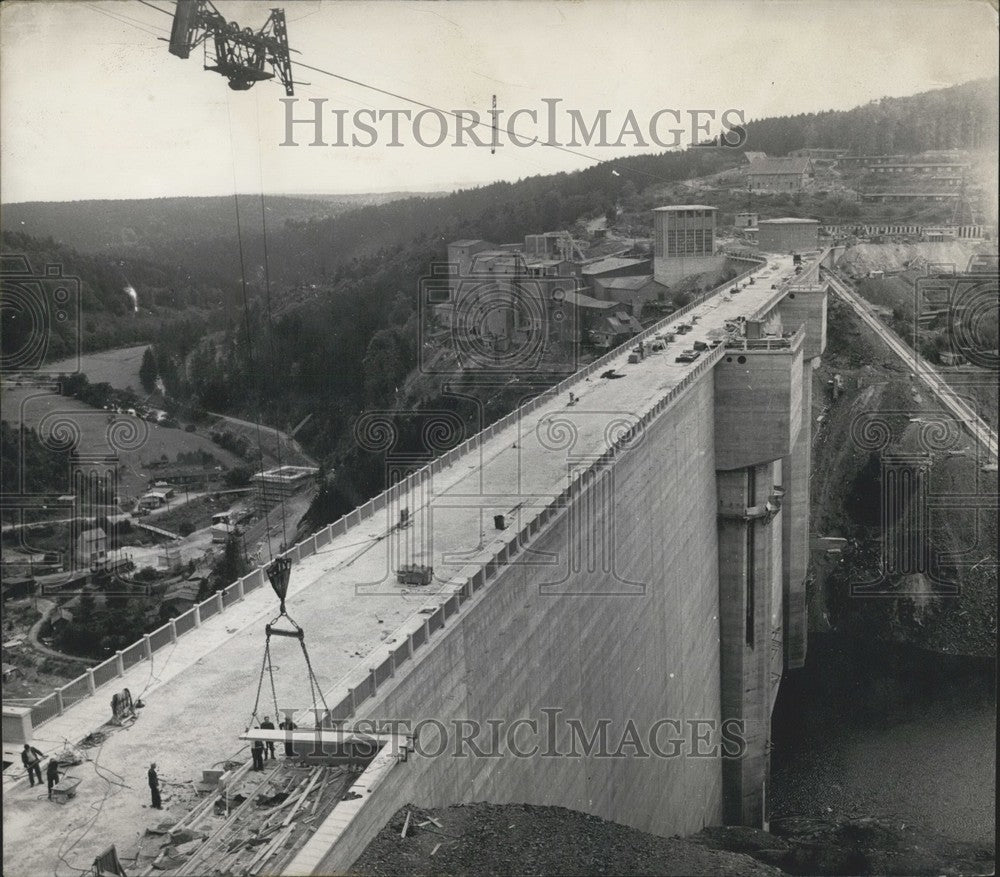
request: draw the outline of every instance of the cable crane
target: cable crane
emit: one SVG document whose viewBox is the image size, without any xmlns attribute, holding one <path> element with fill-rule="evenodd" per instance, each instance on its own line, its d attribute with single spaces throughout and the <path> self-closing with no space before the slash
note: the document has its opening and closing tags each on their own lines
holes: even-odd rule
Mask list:
<svg viewBox="0 0 1000 877">
<path fill-rule="evenodd" d="M 309 655 L 305 645 L 304 631 L 287 612 L 285 603 L 291 568 L 291 560 L 285 556 L 279 556 L 266 569 L 268 579 L 280 602 L 279 614 L 265 626 L 266 640 L 263 661 L 258 682 L 257 693 L 251 717 L 251 726 L 257 720 L 261 704 L 261 695 L 265 674 L 269 676 L 272 701 L 276 718 L 280 715 L 278 705 L 270 647 L 272 636 L 286 637 L 298 640 L 305 662 L 316 724 L 318 728 L 329 714 L 329 710 L 319 682 L 312 667 Z M 275 625 L 283 617 L 293 629 L 280 628 Z M 322 703 L 322 712 L 318 707 Z"/>
<path fill-rule="evenodd" d="M 201 44 L 205 46 L 205 69 L 215 71 L 227 78 L 231 89 L 244 92 L 258 82 L 278 78 L 289 96 L 294 95 L 290 55 L 284 9 L 273 8 L 265 24 L 257 32 L 249 27 L 242 28 L 235 22 L 228 22 L 209 0 L 176 0 L 169 44 L 169 53 L 186 60 L 192 49 Z M 210 41 L 214 49 L 214 57 L 210 65 L 208 54 Z"/>
</svg>

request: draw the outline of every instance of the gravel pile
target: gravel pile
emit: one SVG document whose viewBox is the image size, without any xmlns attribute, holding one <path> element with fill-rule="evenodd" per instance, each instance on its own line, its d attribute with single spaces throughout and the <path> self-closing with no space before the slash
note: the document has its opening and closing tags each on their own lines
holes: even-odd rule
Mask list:
<svg viewBox="0 0 1000 877">
<path fill-rule="evenodd" d="M 779 869 L 759 863 L 745 854 L 707 848 L 691 840 L 659 837 L 561 807 L 474 804 L 429 811 L 408 807 L 399 810 L 355 863 L 351 873 L 363 875 L 476 875 L 642 875 L 735 875 L 755 877 L 783 874 Z M 408 809 L 411 814 L 406 838 L 400 837 Z M 427 821 L 432 816 L 440 825 Z"/>
</svg>

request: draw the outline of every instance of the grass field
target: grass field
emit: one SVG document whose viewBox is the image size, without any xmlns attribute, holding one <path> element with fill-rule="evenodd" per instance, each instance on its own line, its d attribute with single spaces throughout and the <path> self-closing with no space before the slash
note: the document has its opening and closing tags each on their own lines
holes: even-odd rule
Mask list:
<svg viewBox="0 0 1000 877">
<path fill-rule="evenodd" d="M 143 355 L 149 345 L 143 345 L 85 354 L 81 356 L 79 365 L 81 373 L 86 374 L 90 383 L 108 383 L 114 388 L 123 390 L 130 388 L 140 394 L 142 393 L 139 371 Z M 51 371 L 64 371 L 68 374 L 77 371 L 77 363 L 76 358 L 54 362 L 48 365 L 47 369 Z"/>
<path fill-rule="evenodd" d="M 67 428 L 79 435 L 78 449 L 85 454 L 107 454 L 116 451 L 110 440 L 116 436 L 119 458 L 119 493 L 126 503 L 144 493 L 153 474 L 147 465 L 165 455 L 171 461 L 175 461 L 179 452 L 203 451 L 212 454 L 225 468 L 244 464 L 239 458 L 215 444 L 206 436 L 177 429 L 164 427 L 122 414 L 112 416 L 106 411 L 93 408 L 77 400 L 32 388 L 9 388 L 4 391 L 0 407 L 0 415 L 11 424 L 23 424 L 50 436 L 54 430 Z M 70 491 L 68 480 L 66 492 Z"/>
</svg>

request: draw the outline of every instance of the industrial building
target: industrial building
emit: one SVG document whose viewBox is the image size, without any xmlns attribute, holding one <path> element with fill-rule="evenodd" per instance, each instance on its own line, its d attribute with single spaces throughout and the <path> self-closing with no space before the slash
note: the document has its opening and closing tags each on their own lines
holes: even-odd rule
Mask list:
<svg viewBox="0 0 1000 877">
<path fill-rule="evenodd" d="M 654 277 L 657 282 L 668 285 L 675 283 L 686 276 L 713 270 L 721 266 L 724 257 L 715 255 L 715 245 L 717 208 L 704 205 L 674 205 L 654 208 Z"/>
<path fill-rule="evenodd" d="M 805 188 L 812 175 L 812 163 L 808 157 L 788 157 L 786 158 L 766 158 L 751 162 L 747 169 L 748 187 L 754 191 L 764 191 L 779 192 L 800 191 Z"/>
<path fill-rule="evenodd" d="M 789 217 L 766 220 L 761 220 L 758 224 L 758 248 L 764 252 L 781 253 L 810 252 L 818 249 L 818 237 L 819 221 L 811 219 Z"/>
<path fill-rule="evenodd" d="M 266 503 L 275 502 L 291 497 L 306 485 L 308 481 L 316 476 L 318 469 L 314 467 L 306 467 L 286 465 L 258 474 L 255 479 L 259 489 L 259 499 Z"/>
</svg>

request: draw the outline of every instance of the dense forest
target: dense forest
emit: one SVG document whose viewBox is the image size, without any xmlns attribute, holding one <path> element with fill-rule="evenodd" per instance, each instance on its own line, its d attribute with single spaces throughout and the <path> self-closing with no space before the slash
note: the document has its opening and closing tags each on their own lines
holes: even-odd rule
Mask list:
<svg viewBox="0 0 1000 877">
<path fill-rule="evenodd" d="M 40 239 L 19 231 L 3 231 L 0 248 L 4 255 L 4 307 L 0 329 L 5 354 L 30 348 L 41 318 L 48 341 L 46 359 L 57 360 L 81 351 L 95 351 L 154 339 L 166 323 L 186 317 L 199 323 L 205 329 L 217 322 L 221 327 L 221 316 L 237 301 L 238 287 L 234 282 L 224 287 L 205 282 L 200 276 L 140 258 L 114 257 L 75 251 L 49 238 Z M 15 255 L 27 261 L 28 278 L 9 274 L 15 263 L 9 257 Z M 61 276 L 51 277 L 48 266 L 55 266 Z M 58 290 L 66 289 L 65 299 Z"/>
<path fill-rule="evenodd" d="M 41 441 L 34 429 L 13 426 L 5 420 L 0 420 L 0 477 L 6 493 L 32 495 L 65 494 L 69 491 L 70 464 L 73 448 L 63 448 Z"/>
<path fill-rule="evenodd" d="M 886 98 L 846 111 L 831 111 L 751 121 L 747 126 L 747 149 L 762 151 L 770 155 L 784 155 L 796 149 L 811 147 L 843 148 L 860 155 L 915 153 L 934 150 L 965 149 L 995 149 L 998 125 L 998 79 L 992 78 L 899 98 Z"/>
</svg>

